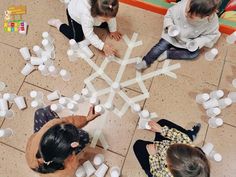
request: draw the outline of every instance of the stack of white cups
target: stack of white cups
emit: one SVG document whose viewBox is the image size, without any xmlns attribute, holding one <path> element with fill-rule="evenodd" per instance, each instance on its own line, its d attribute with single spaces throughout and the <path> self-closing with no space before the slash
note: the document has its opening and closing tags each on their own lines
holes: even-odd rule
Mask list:
<svg viewBox="0 0 236 177">
<path fill-rule="evenodd" d="M 214 150 L 214 145 L 211 143 L 205 143 L 207 144 L 203 144 L 205 145 L 201 148 L 207 157 L 217 162 L 220 162 L 222 160 L 222 156 Z"/>
<path fill-rule="evenodd" d="M 45 105 L 43 101 L 44 94 L 42 92 L 33 90 L 33 91 L 30 92 L 30 96 L 33 100 L 31 102 L 31 107 L 35 109 L 43 108 Z"/>
<path fill-rule="evenodd" d="M 0 98 L 0 117 L 11 118 L 14 116 L 14 112 L 13 111 L 8 109 L 8 101 L 11 101 L 12 102 L 16 96 L 15 94 L 8 93 L 4 93 L 6 94 L 3 94 L 3 98 Z"/>
</svg>

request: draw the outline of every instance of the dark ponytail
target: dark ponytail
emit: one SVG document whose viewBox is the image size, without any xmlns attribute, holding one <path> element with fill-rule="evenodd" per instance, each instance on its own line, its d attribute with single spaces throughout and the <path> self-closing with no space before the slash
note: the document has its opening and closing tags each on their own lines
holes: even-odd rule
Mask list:
<svg viewBox="0 0 236 177">
<path fill-rule="evenodd" d="M 119 5 L 119 4 L 118 0 L 91 0 L 91 13 L 92 17 L 102 16 L 105 17 L 111 17 L 111 18 L 116 16 L 118 11 Z"/>
<path fill-rule="evenodd" d="M 41 139 L 38 152 L 36 155 L 37 160 L 38 159 L 42 159 L 43 162 L 39 164 L 39 166 L 33 170 L 40 173 L 52 173 L 58 170 L 62 170 L 65 168 L 64 165 L 64 160 L 75 151 L 76 151 L 76 148 L 72 148 L 71 145 L 72 142 L 79 142 L 79 131 L 74 125 L 70 124 L 57 124 L 52 127 L 45 132 Z"/>
</svg>

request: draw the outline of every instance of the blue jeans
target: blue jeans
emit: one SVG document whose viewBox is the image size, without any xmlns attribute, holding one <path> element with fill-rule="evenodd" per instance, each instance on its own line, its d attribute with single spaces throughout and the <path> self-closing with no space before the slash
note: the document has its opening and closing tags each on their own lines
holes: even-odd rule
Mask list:
<svg viewBox="0 0 236 177">
<path fill-rule="evenodd" d="M 163 52 L 167 51 L 167 57 L 168 59 L 179 60 L 190 60 L 194 59 L 200 54 L 200 50 L 199 49 L 195 50 L 197 51 L 191 52 L 186 49 L 178 48 L 174 46 L 162 38 L 161 38 L 159 42 L 153 47 L 152 48 L 147 54 L 147 55 L 143 57 L 143 60 L 145 60 L 147 64 L 147 65 L 151 65 L 154 61 L 158 59 L 158 58 Z"/>
</svg>

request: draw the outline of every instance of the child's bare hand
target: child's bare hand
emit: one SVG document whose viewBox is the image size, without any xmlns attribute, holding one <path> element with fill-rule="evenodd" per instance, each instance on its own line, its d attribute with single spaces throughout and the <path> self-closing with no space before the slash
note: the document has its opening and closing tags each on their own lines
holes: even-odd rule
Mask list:
<svg viewBox="0 0 236 177">
<path fill-rule="evenodd" d="M 119 41 L 121 39 L 122 35 L 120 32 L 116 31 L 117 32 L 110 32 L 110 36 L 111 38 L 116 40 Z"/>
<path fill-rule="evenodd" d="M 89 111 L 86 119 L 88 120 L 86 121 L 91 121 L 97 117 L 101 115 L 99 113 L 95 113 L 94 108 L 94 106 L 93 106 L 89 108 L 91 109 Z"/>
<path fill-rule="evenodd" d="M 157 153 L 156 146 L 155 144 L 149 144 L 146 146 L 147 152 L 148 150 L 149 155 L 155 155 Z"/>
<path fill-rule="evenodd" d="M 148 122 L 148 124 L 151 128 L 151 131 L 156 132 L 161 132 L 161 126 L 154 121 L 152 120 Z"/>
<path fill-rule="evenodd" d="M 106 56 L 115 56 L 116 54 L 116 50 L 111 46 L 107 44 L 104 44 L 103 50 Z"/>
</svg>

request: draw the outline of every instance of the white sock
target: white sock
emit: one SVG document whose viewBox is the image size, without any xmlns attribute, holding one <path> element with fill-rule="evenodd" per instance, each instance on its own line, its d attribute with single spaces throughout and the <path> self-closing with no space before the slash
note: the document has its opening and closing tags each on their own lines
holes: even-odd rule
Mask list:
<svg viewBox="0 0 236 177">
<path fill-rule="evenodd" d="M 48 24 L 55 27 L 59 30 L 59 29 L 62 24 L 62 22 L 58 19 L 50 19 L 49 21 L 48 19 Z"/>
</svg>

